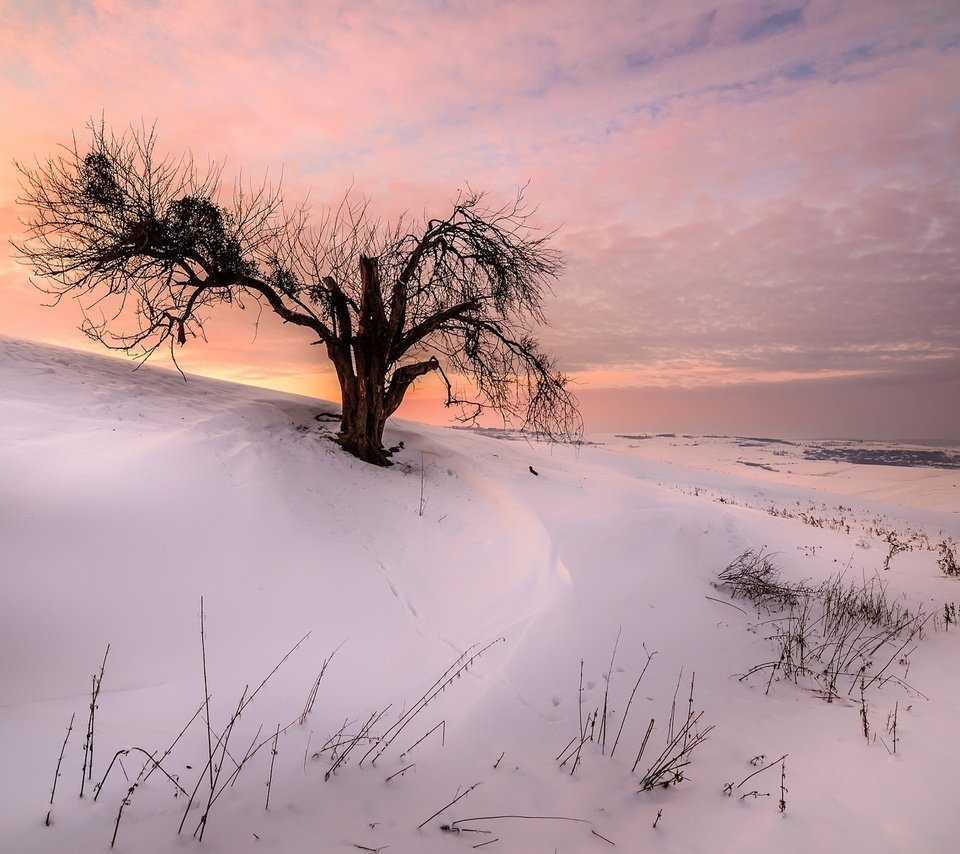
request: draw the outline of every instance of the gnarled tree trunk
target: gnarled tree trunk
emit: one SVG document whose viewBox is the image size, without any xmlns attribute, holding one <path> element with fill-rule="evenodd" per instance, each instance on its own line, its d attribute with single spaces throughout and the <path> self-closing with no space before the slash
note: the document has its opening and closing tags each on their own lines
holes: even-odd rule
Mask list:
<svg viewBox="0 0 960 854">
<path fill-rule="evenodd" d="M 391 464 L 383 446 L 382 437 L 385 424 L 389 414 L 386 404 L 386 381 L 391 343 L 381 290 L 378 261 L 363 255 L 360 259 L 361 285 L 361 302 L 356 332 L 347 342 L 346 364 L 338 371 L 343 401 L 341 430 L 338 440 L 344 449 L 366 462 L 384 466 Z"/>
<path fill-rule="evenodd" d="M 384 373 L 378 376 L 360 373 L 360 377 L 353 377 L 350 390 L 344 389 L 341 429 L 338 439 L 339 444 L 350 453 L 366 462 L 382 466 L 391 465 L 384 448 L 382 440 L 384 427 L 388 416 L 384 406 Z"/>
</svg>

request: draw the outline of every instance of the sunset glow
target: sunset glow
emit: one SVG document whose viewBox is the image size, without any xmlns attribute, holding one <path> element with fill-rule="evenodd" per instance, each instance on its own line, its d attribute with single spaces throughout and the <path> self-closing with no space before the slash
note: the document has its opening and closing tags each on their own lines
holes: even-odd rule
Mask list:
<svg viewBox="0 0 960 854">
<path fill-rule="evenodd" d="M 386 218 L 442 210 L 466 182 L 502 201 L 523 185 L 566 258 L 541 338 L 575 384 L 588 430 L 663 429 L 728 432 L 764 429 L 791 436 L 854 435 L 869 438 L 960 438 L 960 8 L 954 0 L 775 0 L 771 2 L 440 2 L 192 3 L 0 1 L 0 234 L 19 237 L 18 177 L 11 161 L 47 156 L 95 116 L 118 128 L 156 122 L 161 150 L 226 161 L 225 175 L 280 180 L 291 203 L 308 196 L 316 210 L 337 202 L 349 186 L 372 199 L 372 210 Z M 336 395 L 331 369 L 309 337 L 249 310 L 219 313 L 207 326 L 208 342 L 192 342 L 177 356 L 184 370 L 330 398 Z M 94 350 L 76 329 L 80 314 L 72 304 L 49 308 L 7 251 L 0 260 L 0 333 Z M 443 422 L 442 389 L 427 380 L 400 414 Z"/>
</svg>

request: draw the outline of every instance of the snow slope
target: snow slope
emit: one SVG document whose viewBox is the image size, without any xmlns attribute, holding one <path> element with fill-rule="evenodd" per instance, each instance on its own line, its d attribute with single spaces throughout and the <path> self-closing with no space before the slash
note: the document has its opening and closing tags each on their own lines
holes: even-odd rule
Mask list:
<svg viewBox="0 0 960 854">
<path fill-rule="evenodd" d="M 377 470 L 344 455 L 333 442 L 333 405 L 265 390 L 200 379 L 23 341 L 0 338 L 0 852 L 81 852 L 117 851 L 310 852 L 590 851 L 651 849 L 668 852 L 862 850 L 877 852 L 952 850 L 960 689 L 955 662 L 958 633 L 942 621 L 943 605 L 960 601 L 960 582 L 939 571 L 935 543 L 960 536 L 955 472 L 844 465 L 842 479 L 743 464 L 722 440 L 648 443 L 613 437 L 577 448 L 534 445 L 512 434 L 484 434 L 398 422 L 387 430 L 389 443 L 404 442 L 393 469 Z M 822 580 L 841 570 L 856 580 L 882 573 L 888 597 L 932 614 L 922 635 L 865 698 L 871 739 L 864 739 L 859 693 L 827 703 L 799 684 L 740 675 L 774 655 L 762 614 L 713 586 L 716 574 L 747 548 L 768 550 L 787 580 Z M 210 780 L 205 710 L 190 725 L 157 772 L 123 801 L 145 762 L 137 750 L 119 758 L 95 803 L 92 794 L 117 751 L 137 747 L 161 757 L 205 700 L 199 613 L 202 596 L 212 745 L 229 730 L 220 779 L 243 767 L 211 808 L 201 844 L 194 840 Z M 640 775 L 664 747 L 674 697 L 677 728 L 686 716 L 692 673 L 699 730 L 715 727 L 693 753 L 680 784 L 638 793 Z M 95 721 L 94 773 L 79 796 L 91 684 L 109 645 Z M 585 741 L 575 772 L 556 759 L 605 702 L 608 738 Z M 48 801 L 70 715 L 75 714 L 52 809 Z M 882 571 L 890 531 L 908 546 Z M 235 707 L 283 661 L 231 728 Z M 328 660 L 312 712 L 298 723 L 314 681 Z M 656 721 L 642 762 L 631 771 L 651 718 Z M 897 709 L 898 746 L 892 754 L 888 717 Z M 742 779 L 786 753 L 787 759 L 736 788 Z M 190 791 L 200 792 L 178 835 Z M 631 706 L 627 698 L 653 652 Z"/>
</svg>

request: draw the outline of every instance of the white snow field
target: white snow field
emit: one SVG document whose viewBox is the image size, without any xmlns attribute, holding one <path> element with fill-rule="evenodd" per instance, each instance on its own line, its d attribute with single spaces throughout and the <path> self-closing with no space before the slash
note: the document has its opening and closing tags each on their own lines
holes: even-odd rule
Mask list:
<svg viewBox="0 0 960 854">
<path fill-rule="evenodd" d="M 960 470 L 804 459 L 806 445 L 724 438 L 598 436 L 579 448 L 531 443 L 513 433 L 465 431 L 398 422 L 387 428 L 397 465 L 383 471 L 353 460 L 333 444 L 333 404 L 170 372 L 24 341 L 0 340 L 0 852 L 108 852 L 170 852 L 603 852 L 607 850 L 681 852 L 945 852 L 960 847 L 956 810 L 960 785 L 960 628 L 953 624 L 960 583 L 940 566 L 960 535 Z M 886 617 L 849 616 L 845 646 L 824 647 L 821 596 L 787 587 L 805 580 L 807 592 L 836 574 Z M 716 576 L 749 549 L 781 574 L 766 577 L 794 608 L 733 597 Z M 802 617 L 809 623 L 800 668 L 776 644 Z M 80 798 L 92 691 L 109 643 L 94 715 L 92 767 Z M 311 710 L 303 714 L 326 662 Z"/>
</svg>

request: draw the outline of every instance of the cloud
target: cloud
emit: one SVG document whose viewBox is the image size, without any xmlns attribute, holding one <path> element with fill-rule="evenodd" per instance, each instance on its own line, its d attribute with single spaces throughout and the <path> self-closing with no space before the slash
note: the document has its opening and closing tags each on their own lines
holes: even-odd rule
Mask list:
<svg viewBox="0 0 960 854">
<path fill-rule="evenodd" d="M 740 36 L 741 40 L 745 42 L 751 42 L 777 35 L 792 29 L 801 25 L 803 21 L 803 7 L 795 7 L 763 17 L 748 25 Z"/>
</svg>

